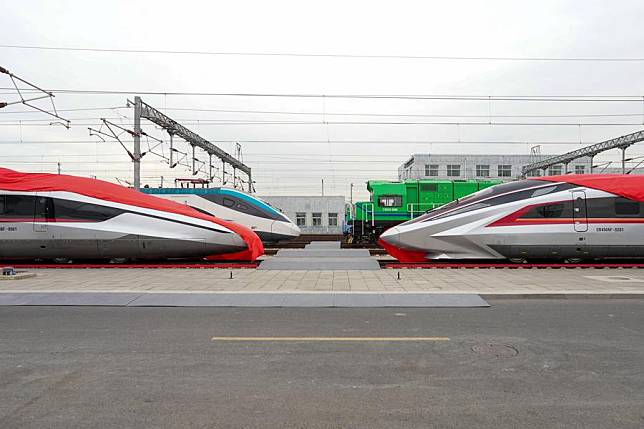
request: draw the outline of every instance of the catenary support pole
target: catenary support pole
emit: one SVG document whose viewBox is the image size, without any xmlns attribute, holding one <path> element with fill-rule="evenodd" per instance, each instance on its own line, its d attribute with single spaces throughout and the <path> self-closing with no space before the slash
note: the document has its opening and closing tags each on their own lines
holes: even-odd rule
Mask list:
<svg viewBox="0 0 644 429">
<path fill-rule="evenodd" d="M 141 112 L 142 108 L 141 101 L 141 97 L 135 97 L 134 116 L 134 137 L 133 135 L 134 147 L 133 154 L 134 174 L 133 183 L 134 189 L 139 190 L 140 188 L 140 173 L 141 149 L 140 145 L 141 127 Z"/>
<path fill-rule="evenodd" d="M 622 170 L 622 174 L 625 174 L 625 164 L 626 160 L 625 155 L 626 151 L 626 147 L 622 147 L 621 149 L 622 155 L 621 160 Z"/>
</svg>

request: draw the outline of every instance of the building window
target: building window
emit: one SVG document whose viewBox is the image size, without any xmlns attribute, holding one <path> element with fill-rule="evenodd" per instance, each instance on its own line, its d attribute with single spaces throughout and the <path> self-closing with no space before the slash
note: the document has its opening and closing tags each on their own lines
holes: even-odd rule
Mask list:
<svg viewBox="0 0 644 429">
<path fill-rule="evenodd" d="M 333 227 L 337 226 L 338 224 L 338 213 L 328 213 L 328 226 Z"/>
<path fill-rule="evenodd" d="M 549 175 L 561 175 L 562 173 L 562 166 L 560 165 L 554 165 L 549 168 Z"/>
<path fill-rule="evenodd" d="M 378 205 L 381 207 L 401 207 L 402 205 L 402 196 L 398 195 L 383 195 L 378 198 Z"/>
<path fill-rule="evenodd" d="M 585 172 L 585 166 L 583 165 L 575 165 L 575 174 L 584 174 Z"/>
<path fill-rule="evenodd" d="M 526 177 L 539 177 L 541 174 L 541 170 L 537 169 L 529 171 L 526 175 Z"/>
<path fill-rule="evenodd" d="M 511 177 L 512 175 L 512 166 L 510 165 L 498 165 L 498 177 Z"/>
<path fill-rule="evenodd" d="M 439 166 L 435 164 L 426 164 L 425 167 L 425 176 L 438 176 L 438 174 Z"/>
<path fill-rule="evenodd" d="M 297 212 L 296 215 L 296 224 L 298 227 L 301 226 L 306 226 L 306 213 L 302 212 Z"/>
<path fill-rule="evenodd" d="M 489 177 L 490 175 L 490 166 L 488 165 L 476 165 L 476 176 L 479 177 Z"/>
<path fill-rule="evenodd" d="M 450 177 L 459 177 L 460 175 L 460 165 L 452 165 L 448 164 L 447 167 L 447 176 Z"/>
<path fill-rule="evenodd" d="M 314 213 L 316 212 L 312 213 L 312 226 L 322 226 L 322 214 L 320 213 Z"/>
</svg>

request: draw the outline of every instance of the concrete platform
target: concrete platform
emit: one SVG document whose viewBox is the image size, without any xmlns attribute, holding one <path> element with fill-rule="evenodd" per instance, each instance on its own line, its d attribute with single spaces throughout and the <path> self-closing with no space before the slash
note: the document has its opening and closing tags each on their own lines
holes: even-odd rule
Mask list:
<svg viewBox="0 0 644 429">
<path fill-rule="evenodd" d="M 281 249 L 276 253 L 275 257 L 282 258 L 370 258 L 370 254 L 368 249 Z"/>
<path fill-rule="evenodd" d="M 341 247 L 341 242 L 339 241 L 312 241 L 312 242 L 306 245 L 305 244 L 305 249 L 340 249 Z"/>
<path fill-rule="evenodd" d="M 105 269 L 32 269 L 38 276 L 17 281 L 0 282 L 0 292 L 50 292 L 54 291 L 77 292 L 225 292 L 370 292 L 377 293 L 390 292 L 413 293 L 423 292 L 476 294 L 486 296 L 528 297 L 597 296 L 623 297 L 644 296 L 644 269 L 536 269 L 532 270 L 506 269 L 452 269 L 430 270 L 418 269 L 390 270 L 268 270 L 246 269 L 219 270 L 205 269 L 155 269 L 133 268 L 125 270 Z"/>
<path fill-rule="evenodd" d="M 0 292 L 0 306 L 116 306 L 139 307 L 155 306 L 170 307 L 328 307 L 365 308 L 402 307 L 416 308 L 429 307 L 489 307 L 488 303 L 476 294 L 442 294 L 420 293 L 411 294 L 391 293 L 284 293 L 277 292 L 259 293 L 222 292 L 204 293 L 174 292 L 158 293 L 80 292 L 49 292 L 39 293 L 22 292 L 4 293 Z"/>
<path fill-rule="evenodd" d="M 257 269 L 262 270 L 329 270 L 333 271 L 338 270 L 379 270 L 380 268 L 378 261 L 372 258 L 350 257 L 315 257 L 311 258 L 304 256 L 299 257 L 284 257 L 280 258 L 276 257 L 263 261 Z"/>
<path fill-rule="evenodd" d="M 313 242 L 307 245 L 305 249 L 287 249 L 279 250 L 275 256 L 265 260 L 260 263 L 259 270 L 380 270 L 380 266 L 377 260 L 371 257 L 368 249 L 340 249 L 340 242 Z"/>
</svg>

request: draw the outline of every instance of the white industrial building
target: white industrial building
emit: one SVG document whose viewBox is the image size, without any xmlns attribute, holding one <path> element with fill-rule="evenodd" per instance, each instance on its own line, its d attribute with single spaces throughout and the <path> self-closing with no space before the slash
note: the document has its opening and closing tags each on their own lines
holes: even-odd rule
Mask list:
<svg viewBox="0 0 644 429">
<path fill-rule="evenodd" d="M 281 211 L 293 221 L 301 230 L 302 234 L 316 234 L 339 235 L 343 234 L 343 224 L 345 213 L 345 200 L 344 196 L 262 196 L 260 198 Z"/>
<path fill-rule="evenodd" d="M 523 166 L 548 158 L 546 155 L 473 155 L 465 154 L 461 155 L 439 154 L 413 154 L 407 161 L 398 167 L 398 180 L 413 179 L 482 179 L 489 178 L 505 180 L 512 180 L 520 178 Z M 568 166 L 568 173 L 583 174 L 590 173 L 590 158 L 586 157 L 572 161 Z M 546 171 L 546 175 L 556 175 L 566 173 L 564 165 L 556 165 L 551 167 Z M 610 168 L 603 172 L 620 173 L 621 169 Z M 598 168 L 594 172 L 599 173 Z"/>
</svg>

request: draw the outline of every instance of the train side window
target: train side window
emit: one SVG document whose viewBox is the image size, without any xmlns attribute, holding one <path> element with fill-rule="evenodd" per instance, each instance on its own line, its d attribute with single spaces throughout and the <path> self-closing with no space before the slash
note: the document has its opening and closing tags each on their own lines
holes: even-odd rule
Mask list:
<svg viewBox="0 0 644 429">
<path fill-rule="evenodd" d="M 4 196 L 0 196 L 0 215 L 4 214 L 5 212 L 5 198 Z"/>
<path fill-rule="evenodd" d="M 378 201 L 378 205 L 381 207 L 401 207 L 402 205 L 402 196 L 398 195 L 383 195 L 379 197 Z"/>
<path fill-rule="evenodd" d="M 224 197 L 222 202 L 225 207 L 229 207 L 230 208 L 234 207 L 235 203 L 235 201 L 229 198 Z"/>
<path fill-rule="evenodd" d="M 0 212 L 0 216 L 5 217 L 12 217 L 16 216 L 33 218 L 35 209 L 35 196 L 11 195 L 5 195 L 4 200 L 4 211 Z"/>
<path fill-rule="evenodd" d="M 615 214 L 618 216 L 638 216 L 640 213 L 640 202 L 630 200 L 626 198 L 615 198 L 614 201 Z"/>
</svg>

